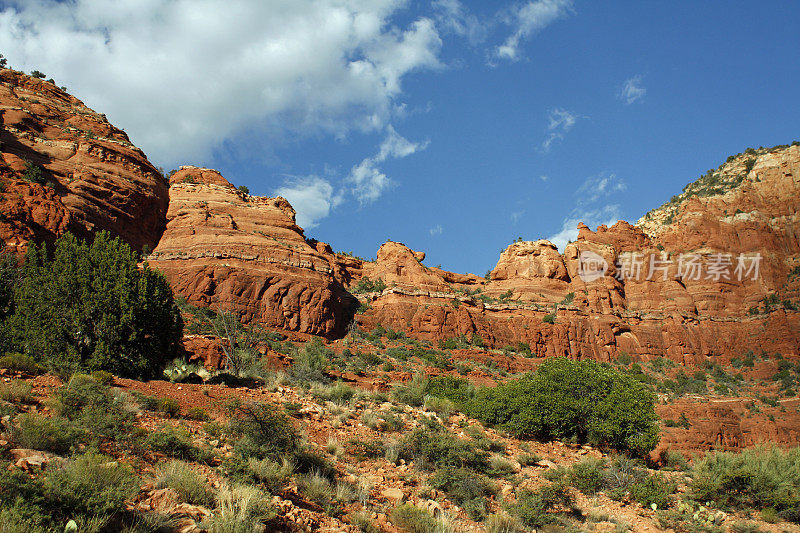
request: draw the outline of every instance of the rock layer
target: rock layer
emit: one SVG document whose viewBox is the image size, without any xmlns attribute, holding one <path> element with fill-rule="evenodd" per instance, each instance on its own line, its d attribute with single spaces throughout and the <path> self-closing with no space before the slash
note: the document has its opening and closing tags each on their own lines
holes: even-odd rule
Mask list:
<svg viewBox="0 0 800 533">
<path fill-rule="evenodd" d="M 285 199 L 251 196 L 238 190 L 214 170 L 183 166 L 171 179 L 167 226 L 160 243 L 148 259 L 150 264 L 165 274 L 176 292 L 193 304 L 236 313 L 245 322 L 255 321 L 270 327 L 330 337 L 343 335 L 358 302 L 336 281 L 333 254 L 321 253 L 325 246 L 311 245 L 295 222 L 295 212 Z"/>
<path fill-rule="evenodd" d="M 107 230 L 121 237 L 136 249 L 156 246 L 164 226 L 168 200 L 167 185 L 159 172 L 138 148 L 132 145 L 125 132 L 111 125 L 104 115 L 95 112 L 53 84 L 9 69 L 0 69 L 0 121 L 3 127 L 0 133 L 0 176 L 4 190 L 0 198 L 0 238 L 8 245 L 21 250 L 29 240 L 53 240 L 67 230 L 85 237 L 96 231 Z M 29 168 L 41 174 L 41 183 L 32 183 L 23 179 Z"/>
</svg>

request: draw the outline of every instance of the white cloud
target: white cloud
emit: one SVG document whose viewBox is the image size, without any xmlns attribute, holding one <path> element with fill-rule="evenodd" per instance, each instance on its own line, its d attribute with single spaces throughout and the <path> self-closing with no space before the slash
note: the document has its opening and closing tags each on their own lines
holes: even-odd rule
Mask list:
<svg viewBox="0 0 800 533">
<path fill-rule="evenodd" d="M 594 202 L 615 192 L 620 192 L 626 190 L 627 186 L 623 180 L 619 178 L 613 173 L 601 173 L 599 175 L 587 178 L 582 185 L 578 188 L 576 192 L 579 196 L 579 205 Z"/>
<path fill-rule="evenodd" d="M 474 15 L 469 13 L 459 0 L 436 0 L 433 5 L 436 16 L 437 24 L 443 33 L 451 33 L 466 38 L 470 44 L 476 45 L 486 40 L 488 31 L 488 26 L 485 22 L 483 23 Z"/>
<path fill-rule="evenodd" d="M 626 190 L 626 183 L 614 173 L 602 172 L 600 174 L 587 178 L 575 192 L 577 198 L 574 209 L 563 220 L 560 230 L 547 239 L 552 242 L 563 252 L 564 248 L 568 242 L 576 239 L 578 235 L 577 225 L 581 222 L 592 228 L 602 224 L 610 226 L 616 223 L 621 217 L 620 204 L 610 203 L 602 203 L 601 200 L 606 200 L 615 193 Z"/>
<path fill-rule="evenodd" d="M 571 0 L 536 0 L 528 2 L 512 11 L 506 22 L 512 27 L 513 33 L 506 39 L 504 43 L 496 48 L 495 53 L 496 57 L 512 61 L 520 60 L 520 46 L 522 40 L 541 30 L 571 11 L 572 4 Z"/>
<path fill-rule="evenodd" d="M 402 94 L 402 78 L 414 70 L 439 68 L 440 39 L 434 21 L 422 16 L 401 29 L 393 24 L 393 16 L 407 4 L 404 0 L 226 0 L 175 0 L 168 2 L 133 0 L 56 2 L 49 0 L 13 1 L 0 12 L 0 48 L 15 68 L 42 70 L 127 132 L 158 164 L 168 165 L 207 157 L 215 146 L 233 136 L 255 128 L 266 137 L 321 132 L 342 136 L 352 129 L 367 131 L 380 130 L 388 124 Z"/>
<path fill-rule="evenodd" d="M 328 216 L 331 210 L 341 203 L 343 199 L 340 193 L 334 195 L 334 188 L 328 180 L 315 176 L 292 177 L 281 187 L 274 192 L 278 196 L 282 196 L 290 202 L 296 211 L 296 221 L 299 226 L 306 229 L 315 227 L 319 220 Z"/>
<path fill-rule="evenodd" d="M 439 224 L 437 224 L 437 225 L 429 229 L 429 232 L 431 236 L 437 236 L 442 234 L 443 232 L 443 227 Z"/>
<path fill-rule="evenodd" d="M 338 185 L 334 186 L 331 179 L 314 176 L 297 177 L 291 175 L 283 185 L 275 190 L 273 194 L 285 197 L 292 205 L 296 211 L 297 224 L 305 229 L 317 226 L 318 221 L 328 216 L 332 211 L 346 200 L 347 192 L 363 205 L 375 201 L 389 188 L 395 184 L 378 168 L 379 164 L 389 159 L 403 158 L 427 147 L 428 142 L 411 142 L 403 137 L 391 126 L 386 126 L 386 135 L 375 155 L 364 159 L 353 167 L 349 175 Z"/>
<path fill-rule="evenodd" d="M 576 122 L 579 116 L 563 109 L 552 109 L 549 114 L 547 131 L 548 133 L 541 145 L 541 151 L 545 152 L 549 152 L 554 142 L 563 140 L 565 136 L 572 128 Z"/>
<path fill-rule="evenodd" d="M 539 178 L 542 182 L 545 182 L 549 180 L 549 176 L 545 175 L 540 175 Z"/>
<path fill-rule="evenodd" d="M 366 158 L 352 169 L 347 181 L 352 184 L 352 192 L 361 205 L 376 201 L 382 194 L 387 189 L 395 183 L 376 167 L 374 160 L 370 158 Z"/>
<path fill-rule="evenodd" d="M 563 220 L 561 230 L 555 234 L 548 237 L 548 240 L 557 246 L 562 253 L 564 248 L 570 241 L 574 241 L 578 235 L 577 225 L 581 222 L 592 228 L 602 224 L 610 226 L 620 220 L 620 209 L 619 205 L 607 205 L 599 208 L 582 211 L 577 209 L 572 211 L 570 215 Z"/>
<path fill-rule="evenodd" d="M 345 181 L 351 188 L 352 193 L 361 205 L 373 202 L 379 198 L 385 190 L 392 186 L 393 182 L 378 168 L 379 164 L 389 159 L 404 158 L 420 150 L 424 150 L 428 145 L 427 141 L 420 143 L 411 142 L 398 134 L 392 126 L 387 126 L 387 136 L 381 144 L 377 154 L 364 159 L 354 167 Z"/>
<path fill-rule="evenodd" d="M 523 210 L 519 210 L 521 211 L 516 211 L 511 213 L 510 215 L 510 219 L 513 224 L 516 224 L 524 214 L 526 212 Z"/>
<path fill-rule="evenodd" d="M 642 84 L 642 75 L 638 75 L 630 78 L 625 81 L 621 90 L 618 96 L 628 104 L 631 104 L 636 101 L 643 99 L 646 94 L 646 89 Z"/>
</svg>

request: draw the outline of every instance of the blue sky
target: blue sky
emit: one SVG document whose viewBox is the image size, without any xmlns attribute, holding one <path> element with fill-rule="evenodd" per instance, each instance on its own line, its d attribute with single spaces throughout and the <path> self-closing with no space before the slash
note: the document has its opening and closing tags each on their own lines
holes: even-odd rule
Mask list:
<svg viewBox="0 0 800 533">
<path fill-rule="evenodd" d="M 783 2 L 596 2 L 545 0 L 516 2 L 400 1 L 191 1 L 155 2 L 78 0 L 70 3 L 34 0 L 0 3 L 0 50 L 15 68 L 42 70 L 128 133 L 156 164 L 168 169 L 184 163 L 218 168 L 230 181 L 260 195 L 284 194 L 294 203 L 308 235 L 364 257 L 373 257 L 381 243 L 391 238 L 428 253 L 427 265 L 480 274 L 494 267 L 500 250 L 519 235 L 526 239 L 550 238 L 560 245 L 573 236 L 579 219 L 592 226 L 621 219 L 635 220 L 676 193 L 691 180 L 749 146 L 769 146 L 800 140 L 798 6 Z"/>
</svg>

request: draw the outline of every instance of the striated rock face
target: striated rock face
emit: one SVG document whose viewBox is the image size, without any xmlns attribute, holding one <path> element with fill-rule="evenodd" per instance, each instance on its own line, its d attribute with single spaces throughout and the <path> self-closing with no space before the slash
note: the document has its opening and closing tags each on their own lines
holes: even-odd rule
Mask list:
<svg viewBox="0 0 800 533">
<path fill-rule="evenodd" d="M 109 123 L 104 116 L 95 112 L 51 83 L 8 69 L 0 69 L 0 119 L 3 127 L 0 133 L 0 180 L 5 190 L 0 197 L 0 237 L 8 245 L 22 250 L 29 239 L 51 241 L 67 230 L 84 237 L 95 231 L 106 230 L 120 236 L 137 250 L 147 245 L 154 249 L 163 230 L 168 201 L 166 184 L 158 171 L 138 148 L 132 145 L 126 134 Z M 42 185 L 21 179 L 31 164 L 42 174 Z"/>
<path fill-rule="evenodd" d="M 342 335 L 358 303 L 337 281 L 334 275 L 335 258 L 321 242 L 313 248 L 306 240 L 301 229 L 295 223 L 295 212 L 285 199 L 250 196 L 237 190 L 216 171 L 183 166 L 171 179 L 169 208 L 166 229 L 160 242 L 149 258 L 149 263 L 166 275 L 175 291 L 193 304 L 236 312 L 244 322 L 255 321 L 271 327 L 329 337 Z"/>
<path fill-rule="evenodd" d="M 753 416 L 748 407 L 754 400 L 750 398 L 735 398 L 703 399 L 682 398 L 673 403 L 655 406 L 659 418 L 677 420 L 683 415 L 690 421 L 689 427 L 662 427 L 660 444 L 651 454 L 651 459 L 656 459 L 667 449 L 680 452 L 689 457 L 698 452 L 709 452 L 715 449 L 739 449 L 761 444 L 791 446 L 800 441 L 800 415 L 797 410 L 798 399 L 785 399 L 780 401 L 779 407 L 772 409 L 775 415 L 770 418 Z"/>
<path fill-rule="evenodd" d="M 800 299 L 800 199 L 800 145 L 740 154 L 685 188 L 685 192 L 658 209 L 651 211 L 634 226 L 624 221 L 592 231 L 581 223 L 577 240 L 566 247 L 562 255 L 550 241 L 515 242 L 503 251 L 488 281 L 473 275 L 461 277 L 425 267 L 414 260 L 413 252 L 396 242 L 383 245 L 375 263 L 362 263 L 352 280 L 364 275 L 383 278 L 389 287 L 382 295 L 371 295 L 371 309 L 359 319 L 366 328 L 378 323 L 432 341 L 476 333 L 488 344 L 496 347 L 526 342 L 537 356 L 560 355 L 609 361 L 624 353 L 646 359 L 663 355 L 683 363 L 697 362 L 708 356 L 735 357 L 750 348 L 800 357 L 800 314 L 792 308 Z M 581 276 L 581 263 L 588 253 L 607 268 L 596 280 Z M 727 276 L 712 274 L 728 257 Z M 742 269 L 740 277 L 736 270 L 741 253 Z M 759 273 L 748 270 L 756 261 Z M 692 260 L 700 271 L 690 269 Z"/>
</svg>

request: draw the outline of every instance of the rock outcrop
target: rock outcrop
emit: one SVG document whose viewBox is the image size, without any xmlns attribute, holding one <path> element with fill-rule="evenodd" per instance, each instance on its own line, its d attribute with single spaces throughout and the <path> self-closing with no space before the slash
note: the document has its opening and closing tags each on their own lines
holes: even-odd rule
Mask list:
<svg viewBox="0 0 800 533">
<path fill-rule="evenodd" d="M 594 232 L 581 223 L 578 238 L 561 253 L 548 241 L 516 242 L 505 248 L 488 280 L 472 276 L 456 280 L 457 275 L 427 268 L 414 259 L 414 253 L 398 243 L 384 244 L 375 263 L 359 264 L 359 274 L 383 278 L 389 287 L 381 294 L 369 295 L 371 308 L 359 319 L 366 328 L 378 323 L 429 340 L 478 335 L 492 347 L 528 343 L 536 356 L 560 355 L 609 361 L 624 353 L 646 359 L 665 355 L 681 363 L 697 362 L 708 356 L 735 357 L 751 347 L 788 356 L 800 356 L 800 315 L 797 310 L 800 288 L 800 146 L 794 145 L 747 152 L 730 158 L 726 163 L 685 188 L 685 192 L 647 215 L 634 226 L 622 220 L 611 227 L 601 226 Z M 587 256 L 604 269 L 598 276 L 583 276 Z"/>
<path fill-rule="evenodd" d="M 160 173 L 130 141 L 125 133 L 109 123 L 104 115 L 95 112 L 53 84 L 10 69 L 0 69 L 0 176 L 3 191 L 0 195 L 0 238 L 11 248 L 24 249 L 27 241 L 51 241 L 68 230 L 84 238 L 97 230 L 107 230 L 122 238 L 137 250 L 155 247 L 164 228 L 168 199 L 168 187 Z"/>
<path fill-rule="evenodd" d="M 285 199 L 252 196 L 238 190 L 214 170 L 183 167 L 171 177 L 170 198 L 166 229 L 157 247 L 148 258 L 150 264 L 164 273 L 175 291 L 190 303 L 236 313 L 244 322 L 255 321 L 270 327 L 330 337 L 343 335 L 358 303 L 337 281 L 334 275 L 335 259 L 323 243 L 309 244 L 295 221 L 295 212 Z"/>
</svg>

